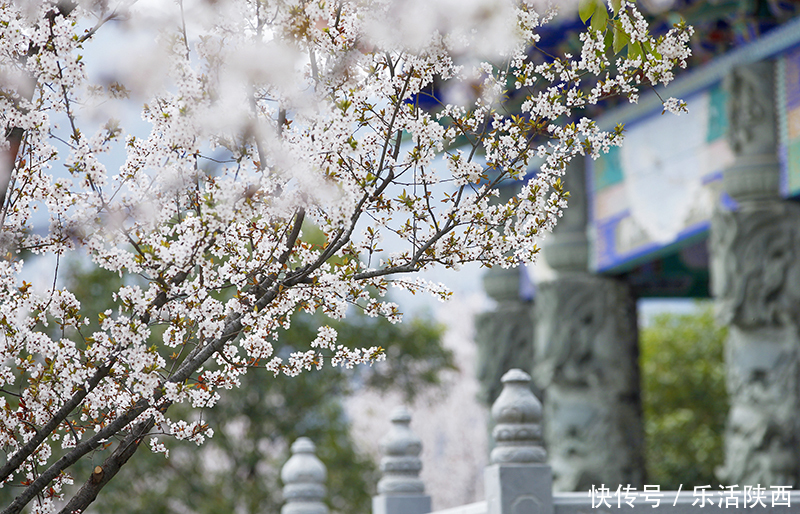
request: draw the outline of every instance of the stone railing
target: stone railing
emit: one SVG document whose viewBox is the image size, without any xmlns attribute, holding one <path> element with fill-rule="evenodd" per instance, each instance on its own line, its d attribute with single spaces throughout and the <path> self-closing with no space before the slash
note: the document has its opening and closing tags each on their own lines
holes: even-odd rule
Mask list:
<svg viewBox="0 0 800 514">
<path fill-rule="evenodd" d="M 636 514 L 654 513 L 661 514 L 701 514 L 705 509 L 717 512 L 726 509 L 763 514 L 800 514 L 800 491 L 766 489 L 760 502 L 757 495 L 739 490 L 721 491 L 707 489 L 704 495 L 691 491 L 627 491 L 603 484 L 597 484 L 594 492 L 552 493 L 552 469 L 545 463 L 546 455 L 542 439 L 542 406 L 530 389 L 530 375 L 515 368 L 502 376 L 503 390 L 490 411 L 494 422 L 493 436 L 496 444 L 490 455 L 490 463 L 484 470 L 486 500 L 453 508 L 431 512 L 431 502 L 418 475 L 423 465 L 419 457 L 422 447 L 420 440 L 410 429 L 411 416 L 403 406 L 392 412 L 392 429 L 380 442 L 383 453 L 380 468 L 383 475 L 378 484 L 378 495 L 373 498 L 373 514 L 610 514 L 614 511 Z M 329 514 L 324 502 L 326 469 L 314 454 L 314 445 L 308 438 L 300 438 L 292 446 L 292 455 L 281 472 L 286 503 L 280 514 Z"/>
</svg>

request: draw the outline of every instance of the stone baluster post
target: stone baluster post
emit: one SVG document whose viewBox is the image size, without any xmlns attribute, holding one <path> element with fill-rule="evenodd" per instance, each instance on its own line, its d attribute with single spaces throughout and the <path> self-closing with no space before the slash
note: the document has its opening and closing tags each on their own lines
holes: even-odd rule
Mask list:
<svg viewBox="0 0 800 514">
<path fill-rule="evenodd" d="M 431 497 L 424 494 L 424 485 L 419 475 L 423 465 L 419 456 L 422 449 L 421 440 L 410 430 L 411 415 L 405 407 L 398 407 L 391 415 L 392 426 L 389 432 L 381 441 L 381 446 L 384 456 L 381 460 L 380 468 L 383 476 L 378 483 L 378 496 L 373 497 L 373 514 L 426 514 L 431 512 Z"/>
<path fill-rule="evenodd" d="M 328 508 L 323 502 L 326 492 L 325 484 L 327 472 L 325 466 L 315 455 L 315 444 L 305 436 L 297 439 L 291 447 L 292 455 L 283 467 L 281 473 L 281 478 L 284 484 L 283 493 L 286 504 L 281 508 L 281 514 L 328 514 Z"/>
<path fill-rule="evenodd" d="M 726 461 L 716 474 L 723 483 L 797 486 L 800 482 L 800 380 L 800 205 L 780 199 L 779 191 L 779 164 L 776 151 L 773 62 L 763 61 L 734 69 L 726 80 L 728 95 L 729 141 L 736 155 L 735 163 L 723 172 L 723 189 L 738 204 L 732 209 L 721 206 L 712 219 L 710 243 L 712 288 L 719 320 L 730 328 L 726 348 L 727 382 L 730 404 L 726 437 Z"/>
<path fill-rule="evenodd" d="M 531 376 L 518 369 L 512 369 L 502 377 L 503 389 L 490 411 L 495 425 L 492 433 L 496 443 L 490 455 L 491 464 L 485 469 L 485 486 L 488 510 L 488 514 L 553 514 L 552 483 L 552 469 L 545 463 L 546 453 L 542 445 L 542 405 L 530 389 Z"/>
</svg>

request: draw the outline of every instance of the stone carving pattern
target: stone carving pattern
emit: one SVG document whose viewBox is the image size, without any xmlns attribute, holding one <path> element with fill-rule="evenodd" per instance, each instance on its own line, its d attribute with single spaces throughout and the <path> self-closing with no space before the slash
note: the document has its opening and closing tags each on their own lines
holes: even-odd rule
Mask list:
<svg viewBox="0 0 800 514">
<path fill-rule="evenodd" d="M 534 496 L 528 495 L 521 495 L 512 502 L 511 514 L 542 514 L 542 507 L 539 499 Z"/>
<path fill-rule="evenodd" d="M 284 484 L 283 493 L 286 502 L 282 509 L 280 514 L 328 514 L 328 508 L 323 502 L 326 492 L 325 482 L 327 477 L 327 472 L 325 466 L 315 455 L 315 445 L 310 439 L 302 437 L 297 439 L 291 447 L 292 455 L 281 470 L 281 478 Z"/>
<path fill-rule="evenodd" d="M 729 325 L 729 336 L 726 347 L 727 382 L 730 404 L 726 441 L 726 463 L 718 472 L 721 481 L 733 483 L 784 485 L 797 485 L 800 481 L 800 424 L 797 413 L 800 408 L 800 206 L 783 202 L 770 202 L 746 207 L 737 212 L 718 211 L 713 220 L 711 247 L 712 283 L 720 321 Z"/>
<path fill-rule="evenodd" d="M 533 333 L 532 302 L 515 301 L 501 304 L 493 311 L 481 314 L 475 318 L 475 340 L 478 347 L 477 376 L 481 384 L 481 398 L 487 405 L 491 405 L 499 395 L 502 389 L 501 378 L 506 371 L 521 365 L 533 366 Z"/>
<path fill-rule="evenodd" d="M 378 484 L 378 494 L 394 493 L 415 494 L 424 494 L 424 484 L 418 476 L 422 468 L 422 463 L 419 457 L 422 449 L 421 440 L 410 430 L 411 415 L 405 407 L 398 407 L 391 415 L 392 426 L 389 432 L 381 441 L 381 446 L 384 456 L 381 460 L 380 468 L 383 475 Z"/>
<path fill-rule="evenodd" d="M 774 105 L 774 64 L 768 60 L 734 68 L 726 80 L 726 86 L 729 96 L 729 141 L 734 151 L 740 156 L 749 155 L 774 154 L 776 137 Z"/>
<path fill-rule="evenodd" d="M 738 212 L 718 210 L 714 214 L 711 248 L 712 290 L 717 302 L 717 311 L 721 322 L 751 328 L 766 326 L 794 324 L 800 317 L 800 269 L 797 264 L 800 253 L 800 209 L 797 205 L 781 202 L 772 202 L 765 204 L 752 206 Z"/>
<path fill-rule="evenodd" d="M 496 444 L 490 455 L 491 462 L 495 464 L 506 463 L 543 463 L 546 459 L 546 453 L 542 445 L 542 405 L 530 389 L 531 376 L 519 369 L 511 369 L 502 378 L 503 390 L 492 406 L 491 413 L 495 425 L 492 433 Z"/>
<path fill-rule="evenodd" d="M 553 469 L 555 489 L 563 491 L 586 491 L 594 484 L 630 484 L 640 488 L 644 479 L 642 415 L 639 401 L 638 336 L 635 301 L 628 286 L 620 281 L 582 274 L 573 274 L 539 285 L 536 313 L 536 337 L 534 378 L 545 393 L 544 418 L 545 440 Z"/>
</svg>

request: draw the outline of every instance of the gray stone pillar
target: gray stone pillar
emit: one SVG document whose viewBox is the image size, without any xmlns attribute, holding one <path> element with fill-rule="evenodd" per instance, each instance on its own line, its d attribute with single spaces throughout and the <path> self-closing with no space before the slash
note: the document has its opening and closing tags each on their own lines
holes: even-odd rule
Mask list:
<svg viewBox="0 0 800 514">
<path fill-rule="evenodd" d="M 487 270 L 483 278 L 483 285 L 486 292 L 497 304 L 494 310 L 480 314 L 475 319 L 475 340 L 478 351 L 476 365 L 477 377 L 481 385 L 480 398 L 487 406 L 491 406 L 502 390 L 501 379 L 508 370 L 522 366 L 529 371 L 533 361 L 533 339 L 534 335 L 531 298 L 533 291 L 522 291 L 522 283 L 528 284 L 526 270 L 520 268 L 506 269 L 495 267 Z M 505 202 L 519 191 L 518 186 L 501 187 L 498 201 Z M 530 384 L 538 395 L 534 384 Z"/>
<path fill-rule="evenodd" d="M 726 436 L 726 458 L 724 466 L 718 470 L 718 478 L 724 483 L 798 486 L 800 467 L 800 335 L 798 328 L 800 321 L 800 206 L 779 202 L 772 202 L 761 205 L 750 205 L 736 212 L 718 212 L 714 219 L 714 235 L 712 247 L 712 280 L 720 320 L 730 328 L 726 347 L 727 382 L 730 406 Z"/>
<path fill-rule="evenodd" d="M 477 374 L 482 390 L 481 394 L 484 402 L 491 405 L 501 392 L 501 378 L 508 370 L 521 366 L 530 371 L 534 364 L 534 345 L 535 333 L 534 302 L 522 298 L 521 286 L 525 270 L 493 268 L 487 271 L 484 280 L 484 288 L 488 295 L 498 303 L 495 310 L 477 316 L 475 340 L 478 347 Z M 548 262 L 555 262 L 559 270 L 579 270 L 586 271 L 588 259 L 588 244 L 586 234 L 587 213 L 584 168 L 584 159 L 577 156 L 570 165 L 564 180 L 565 186 L 570 193 L 569 205 L 557 225 L 555 232 L 547 237 L 543 251 Z M 541 396 L 541 392 L 534 381 L 531 385 L 534 394 Z"/>
<path fill-rule="evenodd" d="M 569 165 L 564 178 L 564 185 L 569 194 L 568 205 L 552 234 L 545 238 L 542 250 L 548 264 L 554 269 L 560 272 L 587 272 L 589 259 L 589 246 L 587 234 L 588 213 L 586 179 L 586 168 L 585 157 L 576 157 Z"/>
<path fill-rule="evenodd" d="M 636 302 L 627 284 L 617 280 L 584 274 L 571 274 L 539 285 L 537 303 L 536 365 L 534 375 L 539 385 L 545 392 L 545 439 L 553 472 L 555 489 L 559 491 L 588 491 L 592 485 L 631 485 L 640 489 L 644 482 L 643 433 L 638 362 L 638 342 Z"/>
<path fill-rule="evenodd" d="M 778 191 L 779 175 L 776 147 L 772 62 L 762 62 L 733 70 L 727 81 L 729 96 L 729 139 L 736 153 L 736 163 L 724 172 L 723 184 L 726 191 L 738 204 L 735 209 L 718 208 L 712 221 L 711 246 L 711 279 L 719 320 L 730 328 L 726 348 L 727 382 L 730 406 L 726 436 L 726 462 L 718 471 L 718 478 L 724 483 L 798 486 L 800 482 L 800 325 L 800 206 L 780 200 Z"/>
<path fill-rule="evenodd" d="M 503 389 L 491 410 L 494 423 L 493 435 L 496 444 L 490 455 L 491 464 L 485 469 L 485 486 L 488 514 L 553 514 L 552 483 L 551 467 L 545 464 L 546 453 L 542 445 L 542 431 L 541 427 L 542 405 L 530 390 L 531 376 L 518 369 L 512 369 L 502 377 Z"/>
<path fill-rule="evenodd" d="M 411 416 L 405 407 L 398 407 L 392 414 L 392 429 L 382 440 L 381 445 L 384 454 L 380 468 L 383 475 L 378 484 L 378 496 L 373 497 L 372 514 L 428 514 L 431 510 L 431 497 L 424 494 L 424 485 L 419 475 L 423 465 L 419 457 L 422 448 L 421 441 L 410 429 Z"/>
<path fill-rule="evenodd" d="M 327 474 L 325 466 L 315 455 L 315 444 L 305 436 L 296 440 L 291 448 L 293 454 L 283 467 L 281 471 L 281 478 L 284 484 L 283 493 L 286 504 L 281 508 L 281 514 L 328 514 L 328 508 L 323 502 L 326 492 L 325 482 Z"/>
<path fill-rule="evenodd" d="M 566 186 L 570 193 L 570 204 L 554 234 L 545 240 L 544 255 L 550 267 L 558 273 L 555 279 L 537 284 L 533 378 L 544 393 L 544 436 L 553 472 L 554 488 L 558 491 L 589 491 L 592 485 L 629 485 L 640 488 L 644 483 L 643 430 L 640 394 L 636 300 L 627 284 L 622 281 L 588 273 L 588 243 L 586 231 L 585 178 L 580 160 L 571 168 L 566 178 Z"/>
<path fill-rule="evenodd" d="M 735 68 L 726 78 L 724 83 L 728 96 L 728 140 L 736 156 L 734 164 L 723 172 L 723 190 L 738 202 L 776 201 L 779 197 L 779 163 L 776 152 L 777 146 L 776 118 L 774 108 L 775 89 L 774 66 L 772 62 L 764 61 Z"/>
<path fill-rule="evenodd" d="M 475 340 L 478 348 L 477 369 L 477 376 L 481 386 L 481 400 L 489 406 L 496 400 L 502 388 L 501 377 L 510 369 L 524 365 L 533 365 L 533 341 L 534 333 L 532 313 L 533 302 L 521 299 L 520 289 L 523 270 L 518 268 L 504 269 L 497 267 L 487 271 L 483 280 L 484 288 L 487 293 L 498 304 L 494 310 L 479 314 L 475 320 Z"/>
</svg>

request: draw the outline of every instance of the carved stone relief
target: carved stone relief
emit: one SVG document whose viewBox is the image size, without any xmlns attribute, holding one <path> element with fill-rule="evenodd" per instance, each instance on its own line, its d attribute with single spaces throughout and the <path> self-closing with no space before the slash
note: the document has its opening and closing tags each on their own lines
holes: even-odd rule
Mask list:
<svg viewBox="0 0 800 514">
<path fill-rule="evenodd" d="M 642 419 L 639 399 L 638 340 L 635 301 L 628 286 L 621 281 L 584 274 L 572 274 L 540 285 L 537 294 L 534 380 L 544 391 L 545 442 L 553 469 L 555 489 L 563 491 L 588 491 L 593 484 L 629 484 L 641 488 L 644 480 Z"/>
<path fill-rule="evenodd" d="M 478 346 L 477 377 L 481 384 L 481 400 L 490 405 L 496 400 L 502 388 L 500 379 L 505 372 L 513 368 L 523 366 L 529 369 L 533 362 L 533 332 L 532 305 L 529 301 L 498 305 L 496 310 L 479 315 L 476 319 L 476 332 L 475 339 Z"/>
<path fill-rule="evenodd" d="M 737 157 L 736 162 L 723 172 L 723 186 L 726 192 L 737 201 L 760 199 L 777 198 L 779 190 L 779 165 L 776 155 L 776 119 L 774 107 L 774 66 L 772 62 L 763 61 L 734 68 L 725 80 L 725 84 L 729 97 L 728 110 L 728 139 Z"/>
<path fill-rule="evenodd" d="M 726 349 L 727 385 L 731 404 L 726 435 L 726 462 L 717 474 L 723 482 L 752 484 L 793 485 L 800 483 L 800 418 L 796 415 L 800 408 L 800 205 L 777 202 L 746 204 L 738 212 L 718 211 L 713 219 L 711 244 L 712 288 L 716 298 L 719 318 L 730 327 Z"/>
<path fill-rule="evenodd" d="M 726 79 L 725 85 L 729 95 L 729 140 L 734 151 L 739 155 L 775 154 L 776 132 L 774 106 L 774 64 L 769 61 L 762 61 L 734 68 Z"/>
<path fill-rule="evenodd" d="M 719 210 L 714 214 L 711 247 L 712 292 L 717 301 L 718 313 L 722 322 L 749 328 L 797 323 L 800 315 L 800 206 L 783 202 L 771 202 L 758 205 L 749 205 L 737 212 Z"/>
</svg>

